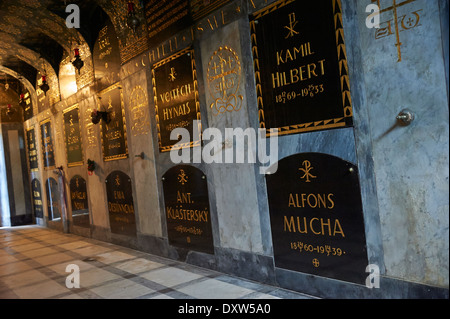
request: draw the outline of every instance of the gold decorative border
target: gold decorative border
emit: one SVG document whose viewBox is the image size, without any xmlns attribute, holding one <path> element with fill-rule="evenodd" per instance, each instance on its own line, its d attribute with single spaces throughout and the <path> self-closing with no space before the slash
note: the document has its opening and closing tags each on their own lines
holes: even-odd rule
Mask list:
<svg viewBox="0 0 450 319">
<path fill-rule="evenodd" d="M 155 108 L 155 115 L 156 119 L 158 136 L 158 140 L 160 152 L 167 152 L 172 150 L 176 150 L 184 148 L 201 146 L 202 134 L 201 117 L 198 87 L 197 74 L 194 50 L 191 46 L 178 52 L 156 63 L 152 67 L 152 81 L 153 93 Z M 185 54 L 190 54 L 193 80 L 195 101 L 198 124 L 198 129 L 199 135 L 197 140 L 192 141 L 188 143 L 178 144 L 170 146 L 162 146 L 158 110 L 157 92 L 156 85 L 155 70 L 160 67 L 178 58 Z"/>
<path fill-rule="evenodd" d="M 81 121 L 79 105 L 77 104 L 76 104 L 68 108 L 63 111 L 63 125 L 64 143 L 66 156 L 67 164 L 69 168 L 71 167 L 82 166 L 84 162 L 83 142 L 81 130 Z M 79 110 L 78 111 L 78 123 L 80 135 L 80 144 L 82 156 L 82 158 L 81 162 L 79 162 L 69 163 L 67 145 L 67 139 L 65 126 L 66 124 L 64 120 L 64 115 L 69 112 L 70 112 L 75 109 Z"/>
<path fill-rule="evenodd" d="M 352 101 L 350 91 L 349 76 L 345 42 L 342 18 L 341 0 L 332 0 L 335 27 L 336 43 L 338 54 L 338 61 L 339 67 L 341 88 L 344 110 L 344 117 L 286 126 L 267 130 L 267 137 L 274 135 L 285 135 L 306 132 L 336 128 L 347 126 L 345 119 L 353 117 Z M 256 25 L 255 20 L 289 4 L 296 0 L 282 0 L 269 5 L 269 6 L 254 13 L 250 22 L 252 51 L 254 64 L 257 97 L 258 115 L 260 128 L 266 128 L 265 122 L 264 103 L 262 95 L 262 89 L 258 50 L 256 35 Z"/>
<path fill-rule="evenodd" d="M 109 156 L 105 156 L 104 143 L 103 125 L 106 125 L 101 122 L 100 125 L 100 129 L 102 149 L 102 153 L 103 161 L 106 162 L 116 160 L 124 159 L 128 158 L 128 150 L 127 135 L 126 124 L 125 111 L 123 95 L 123 90 L 120 82 L 118 82 L 100 92 L 99 93 L 99 97 L 100 96 L 109 92 L 113 90 L 118 89 L 120 92 L 121 107 L 123 120 L 123 127 L 125 147 L 125 152 L 126 153 L 117 155 Z"/>
</svg>

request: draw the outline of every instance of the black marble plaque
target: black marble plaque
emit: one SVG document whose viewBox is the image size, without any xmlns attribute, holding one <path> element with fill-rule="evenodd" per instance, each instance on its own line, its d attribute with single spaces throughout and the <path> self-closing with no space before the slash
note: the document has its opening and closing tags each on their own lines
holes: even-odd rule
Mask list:
<svg viewBox="0 0 450 319">
<path fill-rule="evenodd" d="M 201 126 L 200 122 L 194 126 L 194 120 L 200 121 L 200 113 L 198 97 L 198 88 L 195 65 L 194 52 L 192 49 L 186 49 L 154 65 L 152 69 L 152 74 L 154 82 L 153 91 L 157 117 L 159 146 L 161 152 L 169 151 L 174 147 L 176 149 L 200 145 L 200 136 Z M 171 132 L 177 128 L 184 128 L 188 130 L 190 134 L 190 140 L 185 142 L 170 139 Z"/>
<path fill-rule="evenodd" d="M 40 89 L 40 85 L 42 85 L 43 84 L 42 79 L 42 75 L 38 73 L 36 81 L 36 87 L 37 103 L 38 113 L 40 113 L 50 108 L 49 100 L 46 94 Z M 48 77 L 47 79 L 47 85 L 48 83 Z"/>
<path fill-rule="evenodd" d="M 44 215 L 43 212 L 42 193 L 40 183 L 38 179 L 33 179 L 31 185 L 33 204 L 34 214 L 36 218 L 43 218 Z"/>
<path fill-rule="evenodd" d="M 37 171 L 38 169 L 38 157 L 35 130 L 36 129 L 32 128 L 26 131 L 27 143 L 28 156 L 30 169 L 32 171 Z"/>
<path fill-rule="evenodd" d="M 45 187 L 46 187 L 47 199 L 47 205 L 49 217 L 50 220 L 53 220 L 61 218 L 60 197 L 59 191 L 58 184 L 54 178 L 51 178 L 47 179 Z"/>
<path fill-rule="evenodd" d="M 134 205 L 133 200 L 131 179 L 124 173 L 120 171 L 114 171 L 106 178 L 106 187 L 108 204 L 109 216 L 111 232 L 113 233 L 131 236 L 136 236 L 136 227 Z"/>
<path fill-rule="evenodd" d="M 68 167 L 78 166 L 83 165 L 83 156 L 81 136 L 79 110 L 78 105 L 67 110 L 63 112 L 64 122 L 64 132 L 66 155 L 67 159 Z"/>
<path fill-rule="evenodd" d="M 33 116 L 33 106 L 30 94 L 31 93 L 27 92 L 24 95 L 24 102 L 25 102 L 23 114 L 24 116 L 24 121 L 26 121 L 32 118 Z"/>
<path fill-rule="evenodd" d="M 278 169 L 275 174 L 266 176 L 275 263 L 276 267 L 360 284 L 364 284 L 366 276 L 365 270 L 368 264 L 363 214 L 358 174 L 358 170 L 356 166 L 339 158 L 325 154 L 317 153 L 305 153 L 291 156 L 281 160 L 278 164 Z"/>
<path fill-rule="evenodd" d="M 251 22 L 252 44 L 257 90 L 260 127 L 268 129 L 271 136 L 276 128 L 279 135 L 298 133 L 310 131 L 339 128 L 353 125 L 352 120 L 352 108 L 340 0 L 306 1 L 280 1 L 254 14 Z"/>
<path fill-rule="evenodd" d="M 54 146 L 53 142 L 51 122 L 49 118 L 48 120 L 43 121 L 40 126 L 41 130 L 42 149 L 43 155 L 44 164 L 44 168 L 55 168 Z"/>
<path fill-rule="evenodd" d="M 72 211 L 72 221 L 75 226 L 86 227 L 90 227 L 89 211 L 88 202 L 86 182 L 85 179 L 78 175 L 75 175 L 70 181 L 70 196 Z"/>
<path fill-rule="evenodd" d="M 104 27 L 100 30 L 99 35 L 94 46 L 93 56 L 94 66 L 94 70 L 97 88 L 100 91 L 112 85 L 120 80 L 120 73 L 121 63 L 119 41 L 113 25 L 109 19 L 108 19 Z"/>
<path fill-rule="evenodd" d="M 117 84 L 116 84 L 100 93 L 101 100 L 101 105 L 98 106 L 98 110 L 108 112 L 111 120 L 109 123 L 105 123 L 105 121 L 101 120 L 101 136 L 103 157 L 104 161 L 108 161 L 127 158 L 128 156 L 128 149 L 126 135 L 125 113 L 124 110 L 122 88 Z"/>
<path fill-rule="evenodd" d="M 174 34 L 188 27 L 192 22 L 189 12 L 189 0 L 144 0 L 145 16 L 147 23 L 148 30 L 149 46 L 156 46 L 160 43 Z"/>
<path fill-rule="evenodd" d="M 189 165 L 179 165 L 172 168 L 165 173 L 163 177 L 163 187 L 167 226 L 169 241 L 171 245 L 197 251 L 213 254 L 214 250 L 211 223 L 209 200 L 207 182 L 206 177 L 201 170 Z"/>
</svg>

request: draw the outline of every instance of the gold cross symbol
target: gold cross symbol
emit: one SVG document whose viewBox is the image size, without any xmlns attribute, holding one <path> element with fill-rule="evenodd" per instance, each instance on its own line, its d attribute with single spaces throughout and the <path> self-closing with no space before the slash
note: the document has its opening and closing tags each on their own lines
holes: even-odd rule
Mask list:
<svg viewBox="0 0 450 319">
<path fill-rule="evenodd" d="M 300 33 L 294 30 L 295 27 L 298 23 L 298 21 L 296 21 L 295 14 L 294 12 L 289 14 L 289 26 L 285 26 L 283 27 L 289 31 L 289 32 L 287 36 L 284 38 L 286 39 L 295 35 L 299 34 Z"/>
<path fill-rule="evenodd" d="M 182 170 L 181 168 L 180 173 L 178 176 L 178 181 L 183 185 L 188 182 L 187 180 L 188 178 L 183 169 Z"/>
<path fill-rule="evenodd" d="M 318 259 L 314 258 L 312 262 L 314 267 L 317 268 L 318 268 L 320 264 Z"/>
<path fill-rule="evenodd" d="M 307 160 L 305 160 L 302 164 L 302 166 L 305 168 L 300 168 L 298 169 L 304 173 L 304 175 L 300 178 L 302 179 L 306 178 L 306 182 L 308 183 L 311 182 L 309 178 L 318 178 L 310 173 L 310 172 L 313 168 L 312 166 L 311 168 L 311 163 Z"/>
<path fill-rule="evenodd" d="M 169 73 L 169 81 L 171 82 L 175 81 L 176 77 L 174 76 L 178 74 L 176 72 L 173 66 L 171 69 L 171 73 Z"/>
</svg>

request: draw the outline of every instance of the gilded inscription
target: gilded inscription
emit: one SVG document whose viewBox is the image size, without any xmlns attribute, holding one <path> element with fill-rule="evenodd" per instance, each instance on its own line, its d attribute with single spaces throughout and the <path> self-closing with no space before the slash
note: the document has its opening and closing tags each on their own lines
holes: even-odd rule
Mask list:
<svg viewBox="0 0 450 319">
<path fill-rule="evenodd" d="M 416 27 L 421 26 L 420 21 L 420 14 L 422 9 L 411 11 L 405 14 L 401 15 L 399 13 L 399 8 L 411 3 L 415 2 L 417 0 L 405 0 L 399 3 L 395 0 L 391 0 L 391 4 L 384 7 L 381 6 L 381 0 L 372 0 L 372 2 L 377 4 L 380 9 L 379 14 L 392 11 L 393 19 L 388 20 L 380 24 L 380 28 L 376 29 L 375 34 L 375 38 L 376 40 L 395 35 L 396 41 L 395 45 L 397 49 L 397 55 L 398 59 L 397 62 L 402 62 L 402 52 L 401 48 L 404 43 L 400 40 L 400 32 L 407 31 Z"/>
<path fill-rule="evenodd" d="M 210 108 L 214 111 L 214 115 L 222 114 L 228 112 L 237 112 L 241 109 L 243 101 L 243 96 L 238 94 L 241 78 L 241 67 L 239 58 L 236 52 L 231 47 L 223 46 L 213 53 L 208 64 L 207 77 L 210 93 L 214 100 L 214 102 L 210 104 Z"/>
</svg>

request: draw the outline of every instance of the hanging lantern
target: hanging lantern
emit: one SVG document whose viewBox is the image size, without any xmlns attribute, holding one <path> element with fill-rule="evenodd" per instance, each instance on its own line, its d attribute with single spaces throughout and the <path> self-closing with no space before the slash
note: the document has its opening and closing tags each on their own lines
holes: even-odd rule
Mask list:
<svg viewBox="0 0 450 319">
<path fill-rule="evenodd" d="M 140 22 L 136 15 L 134 7 L 134 3 L 131 1 L 129 1 L 128 4 L 128 9 L 127 26 L 133 30 L 133 32 L 136 32 L 137 28 L 140 26 Z"/>
<path fill-rule="evenodd" d="M 75 68 L 77 69 L 79 74 L 81 69 L 84 65 L 84 62 L 81 60 L 79 50 L 80 49 L 76 48 L 74 49 L 75 55 L 75 59 L 72 63 Z"/>
<path fill-rule="evenodd" d="M 9 116 L 14 114 L 14 110 L 12 109 L 12 105 L 10 104 L 7 105 L 7 110 L 6 114 Z"/>
<path fill-rule="evenodd" d="M 45 96 L 46 94 L 50 88 L 48 84 L 47 85 L 46 77 L 44 74 L 42 77 L 42 84 L 38 87 L 44 92 Z"/>
<path fill-rule="evenodd" d="M 23 108 L 25 108 L 26 104 L 25 98 L 25 94 L 21 93 L 23 94 L 20 94 L 19 101 L 19 105 Z"/>
</svg>

